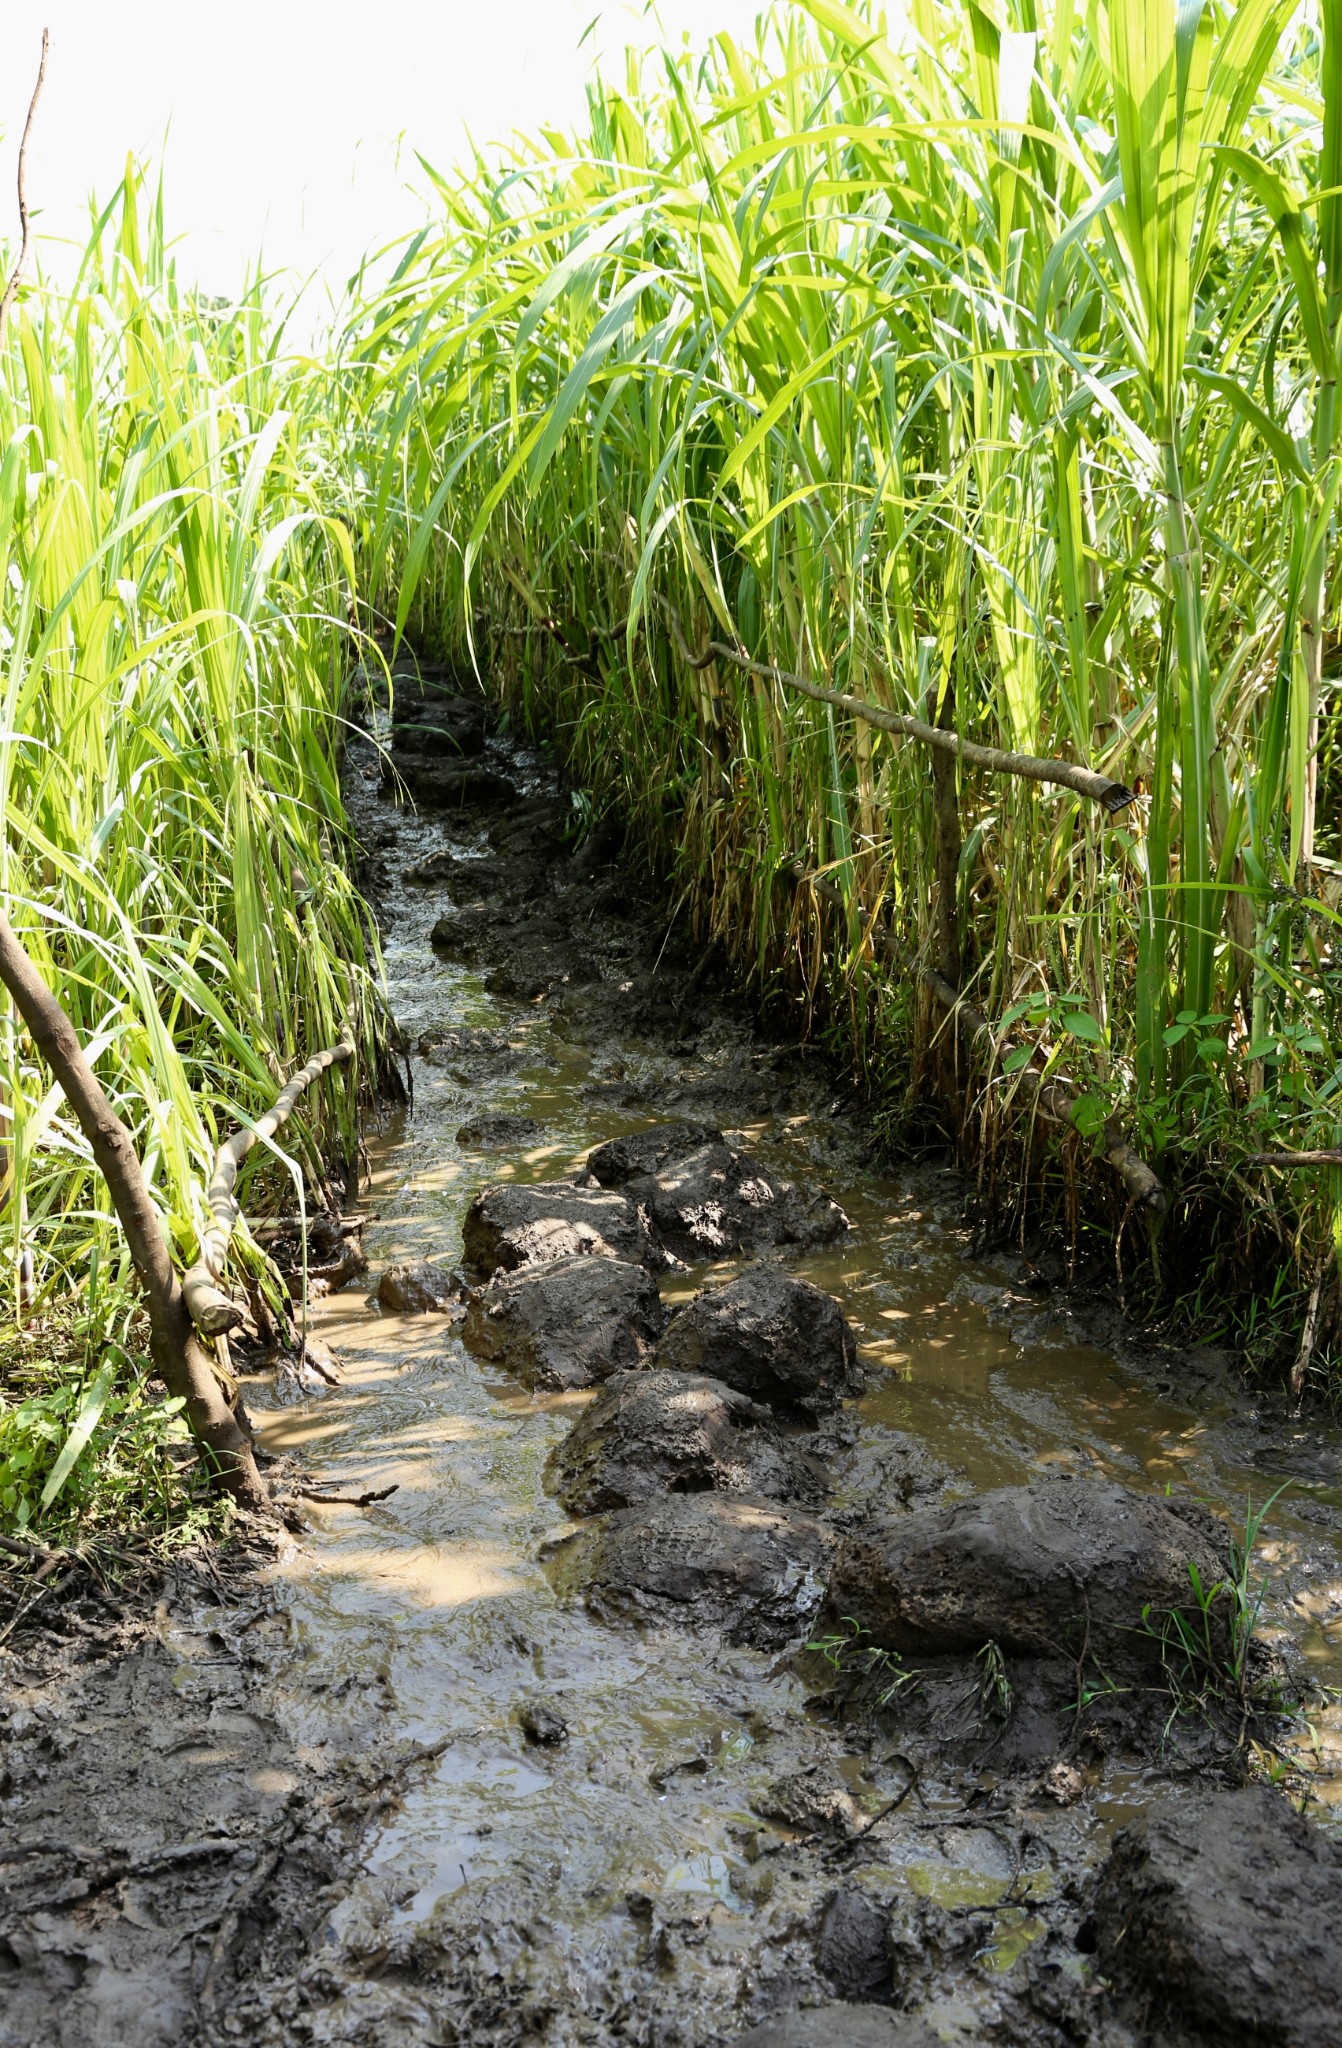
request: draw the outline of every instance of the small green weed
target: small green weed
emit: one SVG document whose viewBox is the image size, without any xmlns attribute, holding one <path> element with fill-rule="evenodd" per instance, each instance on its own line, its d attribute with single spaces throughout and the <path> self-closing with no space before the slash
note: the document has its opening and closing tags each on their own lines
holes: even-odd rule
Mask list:
<svg viewBox="0 0 1342 2048">
<path fill-rule="evenodd" d="M 904 1668 L 899 1655 L 875 1644 L 870 1638 L 870 1632 L 854 1618 L 841 1617 L 841 1626 L 849 1633 L 828 1635 L 807 1643 L 806 1648 L 822 1657 L 835 1673 L 850 1684 L 856 1679 L 860 1694 L 875 1694 L 864 1701 L 872 1711 L 881 1711 L 906 1687 L 921 1678 L 921 1672 Z"/>
<path fill-rule="evenodd" d="M 1014 1707 L 1014 1693 L 1000 1646 L 990 1639 L 977 1654 L 976 1661 L 982 1666 L 977 1687 L 981 1713 L 1005 1726 L 1009 1721 Z"/>
<path fill-rule="evenodd" d="M 53 1321 L 33 1337 L 10 1331 L 0 1341 L 0 1531 L 49 1543 L 70 1541 L 103 1531 L 154 1530 L 188 1540 L 219 1523 L 220 1508 L 205 1496 L 179 1402 L 162 1399 L 151 1389 L 147 1362 L 104 1333 Z"/>
<path fill-rule="evenodd" d="M 1185 1610 L 1143 1609 L 1142 1626 L 1161 1641 L 1163 1666 L 1175 1701 L 1170 1720 L 1192 1709 L 1207 1715 L 1215 1705 L 1232 1705 L 1241 1715 L 1241 1742 L 1251 1714 L 1280 1708 L 1279 1692 L 1274 1679 L 1256 1677 L 1252 1668 L 1252 1645 L 1268 1583 L 1265 1575 L 1255 1581 L 1254 1556 L 1267 1515 L 1286 1487 L 1278 1487 L 1258 1511 L 1247 1500 L 1243 1539 L 1230 1538 L 1229 1567 L 1224 1577 L 1207 1584 L 1193 1560 L 1187 1565 L 1193 1601 Z"/>
</svg>

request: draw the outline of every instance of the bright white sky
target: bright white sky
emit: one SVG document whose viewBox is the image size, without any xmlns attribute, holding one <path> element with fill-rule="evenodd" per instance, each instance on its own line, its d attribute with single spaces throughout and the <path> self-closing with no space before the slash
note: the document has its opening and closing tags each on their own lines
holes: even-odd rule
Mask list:
<svg viewBox="0 0 1342 2048">
<path fill-rule="evenodd" d="M 28 159 L 28 193 L 41 235 L 82 238 L 89 192 L 110 193 L 129 152 L 166 158 L 169 231 L 188 236 L 178 251 L 182 268 L 208 289 L 229 293 L 260 249 L 273 267 L 322 272 L 338 287 L 362 254 L 422 218 L 402 189 L 420 174 L 413 151 L 446 168 L 462 154 L 468 129 L 481 142 L 580 117 L 593 55 L 660 40 L 650 10 L 630 0 L 327 0 L 24 0 L 0 13 L 0 233 L 13 237 L 15 157 L 36 69 L 42 25 L 52 32 L 47 80 Z M 696 47 L 717 29 L 748 33 L 761 0 L 659 0 L 662 28 L 677 42 L 687 30 Z M 59 274 L 60 258 L 48 248 L 42 264 Z M 596 34 L 579 42 L 596 16 Z"/>
</svg>

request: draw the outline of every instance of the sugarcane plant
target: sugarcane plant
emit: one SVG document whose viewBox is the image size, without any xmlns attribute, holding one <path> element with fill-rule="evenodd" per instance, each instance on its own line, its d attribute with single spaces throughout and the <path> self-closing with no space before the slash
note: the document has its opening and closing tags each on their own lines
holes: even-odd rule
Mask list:
<svg viewBox="0 0 1342 2048">
<path fill-rule="evenodd" d="M 624 80 L 594 86 L 582 134 L 549 132 L 430 179 L 437 219 L 368 270 L 338 360 L 356 547 L 395 630 L 440 637 L 565 750 L 600 805 L 614 806 L 763 993 L 824 1013 L 876 1087 L 897 1094 L 947 1027 L 926 979 L 946 963 L 1000 1038 L 961 1112 L 990 1154 L 1042 1078 L 1070 1083 L 1064 1174 L 1080 1174 L 1085 1130 L 1107 1154 L 1115 1118 L 1171 1191 L 1172 1226 L 1308 1278 L 1333 1258 L 1335 1207 L 1327 1176 L 1274 1178 L 1257 1154 L 1335 1143 L 1342 1015 L 1333 952 L 1340 883 L 1330 665 L 1336 497 L 1340 47 L 1336 7 L 1202 1 L 911 0 L 898 31 L 841 0 L 810 0 L 763 17 L 752 48 L 720 35 L 705 52 L 630 55 Z M 1137 794 L 1111 811 L 956 753 L 951 792 L 928 747 L 836 707 L 826 690 L 995 750 L 1069 762 Z M 1015 1185 L 1043 1187 L 1033 1137 L 1014 1140 Z"/>
</svg>

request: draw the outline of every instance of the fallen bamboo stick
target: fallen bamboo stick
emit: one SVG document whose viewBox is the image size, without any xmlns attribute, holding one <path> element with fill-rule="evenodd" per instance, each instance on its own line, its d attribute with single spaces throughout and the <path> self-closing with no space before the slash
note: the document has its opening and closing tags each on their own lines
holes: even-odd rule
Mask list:
<svg viewBox="0 0 1342 2048">
<path fill-rule="evenodd" d="M 247 1154 L 257 1142 L 269 1139 L 285 1122 L 308 1087 L 332 1066 L 352 1060 L 356 1052 L 353 1043 L 348 1038 L 319 1052 L 288 1083 L 269 1110 L 254 1125 L 238 1131 L 219 1147 L 206 1198 L 212 1220 L 200 1237 L 200 1257 L 185 1275 L 181 1286 L 192 1321 L 203 1334 L 213 1338 L 226 1334 L 243 1320 L 243 1311 L 220 1287 L 231 1239 L 240 1213 L 234 1192 L 238 1171 Z"/>
<path fill-rule="evenodd" d="M 697 654 L 687 644 L 678 616 L 667 601 L 659 598 L 681 657 L 692 669 L 704 669 L 713 660 L 726 661 L 744 672 L 829 705 L 882 730 L 908 738 L 985 770 L 1063 787 L 1100 804 L 1111 815 L 1137 800 L 1135 792 L 1120 782 L 1068 762 L 988 747 L 961 738 L 956 732 L 831 689 L 769 663 L 757 662 L 726 642 L 710 639 Z"/>
<path fill-rule="evenodd" d="M 1167 1195 L 1157 1175 L 1131 1148 L 1112 1118 L 1103 1124 L 1104 1158 L 1122 1180 L 1132 1200 L 1161 1217 L 1167 1209 Z M 991 1055 L 997 1054 L 997 1039 L 989 1020 L 935 970 L 924 968 L 920 974 L 924 984 L 937 1001 L 953 1015 L 968 1051 L 974 1052 L 985 1038 Z M 1015 1077 L 1016 1085 L 1048 1120 L 1076 1128 L 1075 1113 L 1078 1100 L 1067 1085 L 1026 1065 Z"/>
<path fill-rule="evenodd" d="M 880 730 L 905 737 L 990 772 L 1065 788 L 1102 806 L 1111 816 L 1136 801 L 1136 792 L 1115 779 L 1065 761 L 984 746 L 961 738 L 953 729 L 929 723 L 832 689 L 769 663 L 757 662 L 732 644 L 710 638 L 697 653 L 688 645 L 677 611 L 659 592 L 648 593 L 665 615 L 681 659 L 698 672 L 715 660 L 727 661 L 741 671 L 825 703 Z M 532 616 L 533 623 L 557 642 L 567 664 L 602 679 L 593 653 L 574 649 L 568 634 L 512 567 L 503 563 L 503 573 Z M 589 629 L 589 638 L 615 642 L 628 630 L 626 626 Z"/>
<path fill-rule="evenodd" d="M 1272 1151 L 1246 1155 L 1245 1164 L 1289 1168 L 1309 1166 L 1342 1166 L 1342 1149 L 1334 1148 L 1294 1151 Z"/>
</svg>

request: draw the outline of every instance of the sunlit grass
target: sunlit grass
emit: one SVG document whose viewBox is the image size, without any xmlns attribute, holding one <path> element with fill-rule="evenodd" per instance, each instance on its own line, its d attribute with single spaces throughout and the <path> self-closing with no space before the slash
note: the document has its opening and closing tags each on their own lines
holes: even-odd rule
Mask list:
<svg viewBox="0 0 1342 2048">
<path fill-rule="evenodd" d="M 1342 984 L 1335 966 L 1341 788 L 1333 697 L 1337 322 L 1342 300 L 1342 8 L 1115 1 L 1100 11 L 911 0 L 902 31 L 832 0 L 766 15 L 752 48 L 719 36 L 703 54 L 652 53 L 592 92 L 586 129 L 545 135 L 435 180 L 440 218 L 390 255 L 395 269 L 350 323 L 342 368 L 362 559 L 397 624 L 473 653 L 488 679 L 683 883 L 700 933 L 718 935 L 762 989 L 824 1008 L 878 1085 L 904 1085 L 929 1035 L 916 972 L 937 957 L 929 755 L 718 661 L 697 672 L 678 659 L 668 619 L 907 714 L 951 717 L 963 736 L 1082 763 L 1139 788 L 1139 802 L 1113 819 L 1070 795 L 960 769 L 957 916 L 967 987 L 1037 1061 L 1070 1073 L 1100 1119 L 1115 1110 L 1173 1189 L 1176 1230 L 1213 1255 L 1326 1272 L 1336 1318 L 1337 1175 L 1270 1183 L 1245 1154 L 1342 1138 Z M 1015 1083 L 1010 1059 L 977 1100 L 983 1134 L 1000 1132 Z"/>
<path fill-rule="evenodd" d="M 205 303 L 183 289 L 165 252 L 162 207 L 132 170 L 91 237 L 77 284 L 65 295 L 35 284 L 21 295 L 0 364 L 0 807 L 5 821 L 0 886 L 11 922 L 72 1018 L 116 1109 L 131 1130 L 182 1260 L 192 1257 L 212 1150 L 228 1125 L 257 1111 L 311 1052 L 352 1030 L 365 1056 L 375 1039 L 369 931 L 350 879 L 337 764 L 352 660 L 355 574 L 318 370 L 285 363 L 260 284 L 236 307 Z M 8 1006 L 0 1010 L 0 1114 L 13 1177 L 0 1216 L 0 1250 L 12 1314 L 21 1255 L 33 1259 L 39 1300 L 125 1290 L 130 1265 L 83 1137 Z M 355 1088 L 342 1072 L 291 1139 L 311 1174 L 356 1146 Z M 283 1187 L 284 1167 L 262 1164 Z"/>
</svg>

